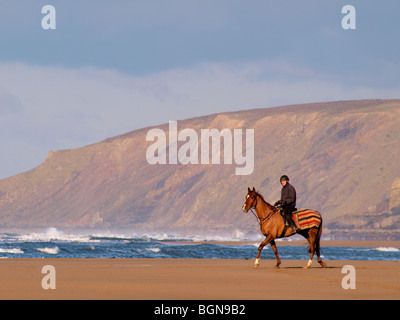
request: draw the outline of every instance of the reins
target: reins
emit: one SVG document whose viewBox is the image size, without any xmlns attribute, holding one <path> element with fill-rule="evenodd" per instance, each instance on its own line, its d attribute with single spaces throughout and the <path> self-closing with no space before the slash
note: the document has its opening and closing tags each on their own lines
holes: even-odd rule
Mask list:
<svg viewBox="0 0 400 320">
<path fill-rule="evenodd" d="M 250 210 L 257 220 L 257 221 L 261 227 L 263 223 L 270 219 L 275 212 L 277 212 L 277 210 L 272 211 L 272 212 L 265 217 L 264 218 L 260 218 L 257 214 L 256 215 L 252 209 L 256 207 L 257 205 L 257 199 L 258 195 L 257 193 L 255 199 L 256 203 L 254 207 L 253 205 L 250 209 Z"/>
</svg>

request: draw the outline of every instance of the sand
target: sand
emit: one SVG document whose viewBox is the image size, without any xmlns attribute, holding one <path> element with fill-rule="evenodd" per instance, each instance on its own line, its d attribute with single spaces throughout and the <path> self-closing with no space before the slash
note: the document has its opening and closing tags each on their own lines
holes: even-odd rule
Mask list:
<svg viewBox="0 0 400 320">
<path fill-rule="evenodd" d="M 400 262 L 366 261 L 337 261 L 327 260 L 328 268 L 324 269 L 315 261 L 310 269 L 303 269 L 306 260 L 283 260 L 280 269 L 274 269 L 275 260 L 261 260 L 260 268 L 253 268 L 253 260 L 179 259 L 57 259 L 5 259 L 0 261 L 0 299 L 138 299 L 165 300 L 177 299 L 181 300 L 194 299 L 206 300 L 237 299 L 241 300 L 304 299 L 400 299 Z M 44 265 L 55 266 L 55 289 L 42 289 L 42 279 L 48 275 L 41 273 Z M 345 290 L 342 286 L 342 279 L 349 275 L 341 270 L 346 265 L 354 266 L 356 288 Z"/>
</svg>

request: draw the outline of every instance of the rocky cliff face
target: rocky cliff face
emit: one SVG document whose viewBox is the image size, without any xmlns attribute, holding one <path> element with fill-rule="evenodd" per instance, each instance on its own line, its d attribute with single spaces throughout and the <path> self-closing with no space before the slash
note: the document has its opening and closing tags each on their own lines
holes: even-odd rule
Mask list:
<svg viewBox="0 0 400 320">
<path fill-rule="evenodd" d="M 186 234 L 233 234 L 237 232 L 253 234 L 258 232 L 254 217 L 241 211 L 248 186 L 255 187 L 270 202 L 278 201 L 280 194 L 279 176 L 288 174 L 298 193 L 298 207 L 308 207 L 320 211 L 324 217 L 325 234 L 333 238 L 400 239 L 400 100 L 363 100 L 312 104 L 252 110 L 220 114 L 178 121 L 178 134 L 184 129 L 190 129 L 201 139 L 201 129 L 227 129 L 233 134 L 235 129 L 254 129 L 254 172 L 249 175 L 235 175 L 238 163 L 226 164 L 222 155 L 220 164 L 205 164 L 201 160 L 201 150 L 197 150 L 199 164 L 149 164 L 146 153 L 154 142 L 146 140 L 150 127 L 138 130 L 78 149 L 50 152 L 44 163 L 32 170 L 0 181 L 0 225 L 1 229 L 42 227 L 127 229 L 138 232 L 174 232 Z M 169 124 L 156 126 L 164 132 L 168 143 L 170 137 Z M 178 143 L 177 147 L 182 156 L 190 154 L 193 150 L 180 149 L 186 140 Z M 244 136 L 241 151 L 245 154 L 246 143 Z M 225 154 L 224 145 L 221 138 L 221 154 Z M 210 156 L 214 152 L 210 145 Z"/>
</svg>

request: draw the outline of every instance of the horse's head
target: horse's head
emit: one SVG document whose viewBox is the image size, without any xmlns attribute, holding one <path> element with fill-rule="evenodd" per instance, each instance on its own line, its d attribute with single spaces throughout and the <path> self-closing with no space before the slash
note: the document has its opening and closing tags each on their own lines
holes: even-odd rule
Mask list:
<svg viewBox="0 0 400 320">
<path fill-rule="evenodd" d="M 246 199 L 243 205 L 242 210 L 247 213 L 251 208 L 255 207 L 256 203 L 257 191 L 256 193 L 254 186 L 252 191 L 249 187 L 248 189 L 248 192 L 246 196 Z"/>
</svg>

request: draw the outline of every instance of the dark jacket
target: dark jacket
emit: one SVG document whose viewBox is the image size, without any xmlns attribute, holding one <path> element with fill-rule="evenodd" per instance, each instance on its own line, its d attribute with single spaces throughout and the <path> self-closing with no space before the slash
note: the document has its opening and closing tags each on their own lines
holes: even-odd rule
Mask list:
<svg viewBox="0 0 400 320">
<path fill-rule="evenodd" d="M 296 191 L 294 187 L 293 187 L 288 181 L 284 187 L 282 187 L 281 194 L 282 207 L 290 207 L 288 206 L 295 208 L 296 206 Z"/>
</svg>

